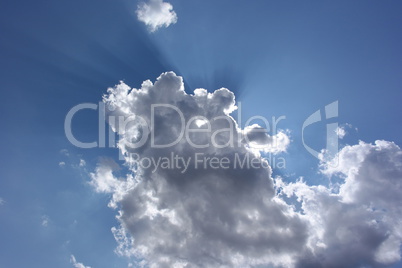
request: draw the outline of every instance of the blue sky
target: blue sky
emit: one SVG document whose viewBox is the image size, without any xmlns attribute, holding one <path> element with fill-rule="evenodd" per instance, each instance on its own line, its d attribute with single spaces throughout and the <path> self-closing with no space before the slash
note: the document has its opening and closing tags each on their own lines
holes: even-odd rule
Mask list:
<svg viewBox="0 0 402 268">
<path fill-rule="evenodd" d="M 302 175 L 313 184 L 322 183 L 318 174 L 318 161 L 304 149 L 301 140 L 301 126 L 309 115 L 335 101 L 339 101 L 339 116 L 336 120 L 342 126 L 348 123 L 353 127 L 345 127 L 348 133 L 340 142 L 341 146 L 357 144 L 360 139 L 370 144 L 380 138 L 401 145 L 401 107 L 400 102 L 402 79 L 402 31 L 401 2 L 397 1 L 207 1 L 170 1 L 178 17 L 177 23 L 150 33 L 144 24 L 137 19 L 136 10 L 139 2 L 126 0 L 112 1 L 5 1 L 0 4 L 0 77 L 3 100 L 0 113 L 2 125 L 0 167 L 0 198 L 4 201 L 0 207 L 0 267 L 73 267 L 69 256 L 74 255 L 78 261 L 92 267 L 127 267 L 127 259 L 114 254 L 117 244 L 110 229 L 118 224 L 115 211 L 107 207 L 111 194 L 97 194 L 89 184 L 90 176 L 100 159 L 107 157 L 117 159 L 117 150 L 108 148 L 80 149 L 71 145 L 65 137 L 64 120 L 68 110 L 80 103 L 98 103 L 108 88 L 122 81 L 137 89 L 146 78 L 154 81 L 163 72 L 172 71 L 183 77 L 187 93 L 197 88 L 205 88 L 211 92 L 223 86 L 234 92 L 237 100 L 241 102 L 244 119 L 258 114 L 268 118 L 285 115 L 287 119 L 280 123 L 281 128 L 290 130 L 291 145 L 283 156 L 287 161 L 287 171 L 274 170 L 274 175 L 279 174 L 287 181 L 294 181 Z M 74 134 L 82 141 L 92 141 L 98 134 L 97 112 L 83 110 L 73 123 Z M 325 121 L 306 132 L 306 141 L 317 150 L 325 147 Z M 85 166 L 79 166 L 81 158 L 87 162 Z"/>
</svg>

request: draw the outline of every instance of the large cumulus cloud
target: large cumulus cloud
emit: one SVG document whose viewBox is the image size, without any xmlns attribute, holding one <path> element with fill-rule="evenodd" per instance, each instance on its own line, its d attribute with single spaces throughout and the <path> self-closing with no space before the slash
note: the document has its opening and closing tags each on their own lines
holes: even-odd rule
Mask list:
<svg viewBox="0 0 402 268">
<path fill-rule="evenodd" d="M 134 238 L 127 252 L 147 261 L 151 267 L 173 267 L 173 265 L 190 265 L 187 267 L 242 267 L 252 264 L 272 263 L 289 265 L 292 260 L 291 256 L 298 254 L 299 250 L 306 242 L 306 227 L 298 215 L 292 212 L 290 207 L 276 199 L 270 168 L 266 161 L 254 150 L 249 149 L 246 141 L 235 121 L 229 114 L 236 109 L 234 94 L 225 88 L 209 93 L 203 89 L 196 89 L 193 95 L 185 93 L 182 79 L 173 73 L 165 73 L 158 78 L 155 84 L 148 80 L 143 83 L 141 89 L 133 89 L 122 83 L 109 90 L 104 99 L 107 106 L 113 109 L 109 116 L 122 118 L 130 123 L 122 127 L 122 120 L 109 121 L 114 130 L 120 134 L 119 146 L 125 157 L 125 160 L 135 175 L 127 178 L 114 178 L 112 165 L 101 164 L 92 176 L 94 185 L 98 191 L 114 192 L 113 204 L 120 204 L 120 219 L 123 230 L 114 230 L 116 237 L 122 237 L 123 231 L 127 232 Z M 191 161 L 185 172 L 179 168 L 156 169 L 153 165 L 146 167 L 139 165 L 139 160 L 134 155 L 149 159 L 169 158 L 172 153 Z M 193 132 L 176 143 L 166 148 L 155 148 L 150 137 L 154 132 L 154 145 L 173 143 L 180 134 L 182 122 L 190 124 L 192 129 L 205 130 L 200 132 Z M 219 169 L 202 162 L 197 165 L 196 154 L 203 157 L 227 158 L 228 166 Z M 233 167 L 237 157 L 242 162 L 246 156 L 251 161 L 260 161 L 260 167 Z M 152 116 L 151 104 L 167 104 L 171 106 L 157 108 Z M 276 142 L 280 148 L 286 148 L 280 141 L 288 142 L 281 131 L 281 138 Z M 273 138 L 264 133 L 263 144 L 268 145 Z M 145 134 L 147 138 L 141 147 L 135 148 L 132 143 L 140 143 Z M 183 120 L 171 105 L 183 113 Z M 119 239 L 126 243 L 128 239 Z"/>
<path fill-rule="evenodd" d="M 285 131 L 270 134 L 262 131 L 260 126 L 254 125 L 241 129 L 230 115 L 236 108 L 234 94 L 225 88 L 209 93 L 203 89 L 196 89 L 193 94 L 187 94 L 184 89 L 182 78 L 171 72 L 162 74 L 154 84 L 148 80 L 143 83 L 140 89 L 132 89 L 123 83 L 109 89 L 103 100 L 109 109 L 109 124 L 120 137 L 118 146 L 123 155 L 128 174 L 117 176 L 118 165 L 112 161 L 103 160 L 91 175 L 91 183 L 97 191 L 112 193 L 111 206 L 119 210 L 118 218 L 122 224 L 112 230 L 119 244 L 117 252 L 134 258 L 139 266 L 160 267 L 252 267 L 260 265 L 291 267 L 358 267 L 362 265 L 388 265 L 400 259 L 399 248 L 401 237 L 400 223 L 401 185 L 401 150 L 394 143 L 379 141 L 374 145 L 363 143 L 343 148 L 336 158 L 338 165 L 334 163 L 322 163 L 322 176 L 335 176 L 339 181 L 338 185 L 324 186 L 311 186 L 300 180 L 294 183 L 286 183 L 280 178 L 272 178 L 272 171 L 266 160 L 261 157 L 260 152 L 279 153 L 286 150 L 290 140 Z M 197 155 L 204 159 L 227 159 L 225 166 L 197 163 Z M 157 159 L 173 159 L 177 156 L 177 165 L 162 167 Z M 260 163 L 256 166 L 235 166 L 236 161 L 245 159 L 249 162 Z M 192 131 L 182 134 L 183 123 L 187 124 Z M 299 207 L 289 201 L 296 196 Z M 150 161 L 145 165 L 143 159 L 155 159 Z M 171 143 L 168 147 L 157 146 Z"/>
</svg>

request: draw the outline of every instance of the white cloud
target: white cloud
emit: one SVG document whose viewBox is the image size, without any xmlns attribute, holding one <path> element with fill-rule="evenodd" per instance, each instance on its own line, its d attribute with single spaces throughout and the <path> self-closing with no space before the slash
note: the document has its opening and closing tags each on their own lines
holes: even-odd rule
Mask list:
<svg viewBox="0 0 402 268">
<path fill-rule="evenodd" d="M 346 132 L 345 128 L 341 127 L 338 127 L 335 132 L 336 132 L 337 136 L 341 139 L 343 139 L 345 137 L 346 133 Z"/>
<path fill-rule="evenodd" d="M 132 174 L 127 174 L 125 178 L 116 178 L 112 172 L 119 170 L 118 164 L 111 159 L 103 158 L 98 165 L 94 172 L 90 174 L 91 182 L 90 180 L 90 185 L 92 185 L 97 192 L 102 193 L 111 193 L 113 194 L 111 202 L 109 204 L 110 207 L 115 208 L 117 207 L 117 203 L 122 200 L 123 196 L 130 190 L 134 187 L 135 182 Z"/>
<path fill-rule="evenodd" d="M 376 141 L 374 145 L 361 142 L 357 145 L 351 146 L 346 146 L 332 162 L 325 166 L 323 172 L 331 176 L 340 176 L 343 180 L 338 187 L 309 186 L 302 181 L 285 185 L 278 181 L 282 194 L 290 196 L 295 195 L 301 203 L 303 213 L 310 223 L 309 249 L 304 254 L 304 258 L 299 259 L 298 267 L 343 267 L 378 266 L 389 265 L 400 260 L 400 247 L 402 240 L 402 210 L 399 206 L 402 202 L 402 151 L 394 143 L 385 141 Z M 334 167 L 335 161 L 339 164 Z"/>
<path fill-rule="evenodd" d="M 340 140 L 341 139 L 343 139 L 352 129 L 352 134 L 353 132 L 357 133 L 358 132 L 358 128 L 352 126 L 354 125 L 347 123 L 344 124 L 340 125 L 335 131 Z"/>
<path fill-rule="evenodd" d="M 59 163 L 60 168 L 61 167 L 65 167 L 66 163 L 62 161 L 60 162 Z"/>
<path fill-rule="evenodd" d="M 79 167 L 80 166 L 81 167 L 85 167 L 86 165 L 86 161 L 82 159 L 80 159 Z"/>
<path fill-rule="evenodd" d="M 173 6 L 169 3 L 162 0 L 149 0 L 148 2 L 144 2 L 139 5 L 137 11 L 136 10 L 138 20 L 145 23 L 148 27 L 151 32 L 153 32 L 163 26 L 166 27 L 177 22 L 177 15 L 173 10 Z"/>
<path fill-rule="evenodd" d="M 0 205 L 3 205 L 5 202 L 3 198 L 0 198 Z"/>
<path fill-rule="evenodd" d="M 237 157 L 249 156 L 253 160 L 264 161 L 259 153 L 250 148 L 250 141 L 262 146 L 262 150 L 271 148 L 275 136 L 279 145 L 278 152 L 285 151 L 290 142 L 286 133 L 271 135 L 256 130 L 261 128 L 255 125 L 245 130 L 240 129 L 230 113 L 236 109 L 234 94 L 223 88 L 211 93 L 199 88 L 192 94 L 185 93 L 182 79 L 171 72 L 162 74 L 154 84 L 148 80 L 143 83 L 140 89 L 132 89 L 123 83 L 109 89 L 103 100 L 116 108 L 108 116 L 119 116 L 130 123 L 123 127 L 123 121 L 113 120 L 108 122 L 120 137 L 118 145 L 123 154 L 128 174 L 124 174 L 117 164 L 110 160 L 102 160 L 91 175 L 91 184 L 97 192 L 112 193 L 111 207 L 119 208 L 118 218 L 121 225 L 112 229 L 118 245 L 116 252 L 122 255 L 134 257 L 138 265 L 153 267 L 254 267 L 260 265 L 292 267 L 351 267 L 388 265 L 400 259 L 399 249 L 402 239 L 402 210 L 399 205 L 402 201 L 402 152 L 393 142 L 377 141 L 374 145 L 361 142 L 354 146 L 345 146 L 329 164 L 322 163 L 322 176 L 336 176 L 340 181 L 337 185 L 325 186 L 311 186 L 300 180 L 293 183 L 285 183 L 280 178 L 273 180 L 270 166 L 263 168 L 214 168 L 210 165 L 196 167 L 195 154 L 210 157 L 226 158 L 233 164 Z M 180 133 L 182 122 L 190 123 L 193 118 L 197 118 L 190 127 L 201 131 L 191 133 L 167 148 L 154 148 L 148 130 L 154 130 L 154 144 L 172 143 Z M 162 168 L 155 160 L 171 158 L 172 153 L 190 161 L 185 173 L 179 166 Z M 151 105 L 162 103 L 172 106 L 156 109 L 153 118 L 151 114 Z M 301 206 L 284 202 L 295 196 Z M 220 146 L 230 144 L 232 139 L 239 142 L 231 146 Z M 148 166 L 140 164 L 144 159 L 148 159 Z M 132 146 L 143 141 L 142 146 Z M 198 147 L 193 145 L 209 145 L 205 147 Z"/>
<path fill-rule="evenodd" d="M 77 261 L 74 255 L 71 255 L 70 259 L 70 263 L 72 263 L 75 268 L 92 268 L 89 266 L 85 266 L 84 264 L 77 262 Z"/>
</svg>

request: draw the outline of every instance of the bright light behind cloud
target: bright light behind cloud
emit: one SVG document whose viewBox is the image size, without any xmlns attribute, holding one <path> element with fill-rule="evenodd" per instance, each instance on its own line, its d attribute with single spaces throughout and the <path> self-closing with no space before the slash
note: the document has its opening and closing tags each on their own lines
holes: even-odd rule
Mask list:
<svg viewBox="0 0 402 268">
<path fill-rule="evenodd" d="M 337 176 L 340 183 L 328 186 L 311 186 L 301 180 L 294 183 L 285 183 L 281 177 L 273 178 L 271 168 L 258 152 L 272 152 L 279 153 L 286 150 L 290 140 L 284 131 L 269 136 L 257 124 L 241 130 L 229 113 L 236 109 L 234 93 L 224 88 L 211 93 L 199 88 L 192 95 L 185 92 L 182 78 L 171 72 L 162 74 L 154 84 L 147 79 L 140 89 L 132 89 L 123 83 L 109 89 L 103 100 L 108 107 L 113 107 L 109 113 L 109 123 L 120 136 L 119 147 L 124 155 L 124 160 L 130 172 L 122 177 L 116 177 L 114 172 L 119 168 L 115 162 L 103 160 L 91 176 L 91 183 L 97 191 L 112 193 L 111 206 L 119 209 L 118 218 L 122 225 L 112 230 L 119 245 L 116 251 L 122 255 L 135 257 L 137 264 L 152 267 L 252 267 L 258 265 L 269 265 L 291 267 L 351 267 L 387 265 L 400 260 L 399 248 L 402 240 L 402 209 L 397 205 L 402 203 L 400 179 L 402 175 L 402 150 L 392 142 L 378 141 L 373 145 L 364 143 L 344 147 L 331 162 L 321 164 L 323 180 L 328 176 Z M 193 123 L 188 126 L 197 130 L 174 143 L 184 121 Z M 251 161 L 261 162 L 259 167 L 236 167 L 236 161 L 247 158 Z M 215 168 L 207 158 L 226 159 L 229 164 Z M 299 206 L 286 201 L 295 196 Z M 156 148 L 155 144 L 173 144 L 165 148 Z M 249 145 L 253 144 L 262 145 L 258 150 Z M 221 146 L 233 142 L 232 137 L 236 143 L 232 146 Z M 163 105 L 152 111 L 151 106 Z M 144 139 L 148 137 L 154 134 L 154 140 Z M 170 158 L 176 166 L 169 166 Z"/>
<path fill-rule="evenodd" d="M 163 26 L 166 27 L 177 22 L 177 15 L 173 10 L 173 6 L 169 3 L 162 0 L 149 0 L 148 2 L 144 2 L 139 5 L 137 11 L 136 10 L 138 20 L 146 24 L 151 32 L 153 32 Z"/>
</svg>

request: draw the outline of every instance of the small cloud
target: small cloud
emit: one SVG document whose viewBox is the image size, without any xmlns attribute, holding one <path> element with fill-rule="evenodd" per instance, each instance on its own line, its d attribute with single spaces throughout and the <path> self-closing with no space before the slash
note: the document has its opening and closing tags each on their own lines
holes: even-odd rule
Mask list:
<svg viewBox="0 0 402 268">
<path fill-rule="evenodd" d="M 346 132 L 345 128 L 341 127 L 338 127 L 335 131 L 337 135 L 340 139 L 343 139 L 346 134 Z"/>
<path fill-rule="evenodd" d="M 117 196 L 124 195 L 125 187 L 121 188 L 124 184 L 119 179 L 114 176 L 113 172 L 119 170 L 120 168 L 114 160 L 106 158 L 102 158 L 95 171 L 96 172 L 90 173 L 91 180 L 90 185 L 94 188 L 96 192 L 111 193 L 116 192 Z M 110 206 L 115 208 L 115 203 L 111 201 Z"/>
<path fill-rule="evenodd" d="M 149 0 L 148 2 L 144 2 L 138 5 L 137 12 L 136 10 L 138 20 L 145 23 L 147 25 L 150 32 L 154 32 L 162 26 L 166 27 L 177 22 L 177 15 L 173 10 L 173 6 L 169 3 L 162 0 Z"/>
<path fill-rule="evenodd" d="M 75 268 L 91 268 L 90 266 L 86 266 L 82 263 L 77 262 L 77 261 L 74 255 L 71 255 L 70 259 L 70 263 L 72 263 Z"/>
<path fill-rule="evenodd" d="M 59 162 L 59 166 L 61 167 L 65 167 L 66 163 L 64 162 Z"/>
<path fill-rule="evenodd" d="M 82 167 L 86 166 L 86 161 L 82 159 L 80 159 L 80 161 L 79 166 Z"/>
<path fill-rule="evenodd" d="M 49 221 L 49 217 L 47 215 L 43 215 L 42 217 L 42 221 L 41 225 L 44 227 L 48 227 Z"/>
<path fill-rule="evenodd" d="M 339 139 L 343 139 L 345 136 L 351 132 L 353 133 L 355 130 L 356 134 L 358 132 L 358 128 L 357 127 L 353 127 L 353 125 L 348 123 L 347 123 L 340 125 L 335 131 Z"/>
<path fill-rule="evenodd" d="M 4 199 L 0 198 L 0 205 L 3 205 L 5 203 Z"/>
</svg>

